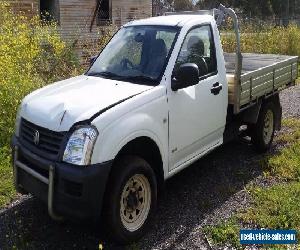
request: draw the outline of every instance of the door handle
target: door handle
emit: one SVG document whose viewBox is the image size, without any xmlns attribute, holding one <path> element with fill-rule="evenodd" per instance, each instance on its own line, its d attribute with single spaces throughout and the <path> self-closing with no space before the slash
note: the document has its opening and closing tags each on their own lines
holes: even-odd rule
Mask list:
<svg viewBox="0 0 300 250">
<path fill-rule="evenodd" d="M 214 95 L 218 95 L 222 89 L 222 84 L 221 84 L 218 82 L 216 82 L 211 89 L 211 93 Z"/>
</svg>

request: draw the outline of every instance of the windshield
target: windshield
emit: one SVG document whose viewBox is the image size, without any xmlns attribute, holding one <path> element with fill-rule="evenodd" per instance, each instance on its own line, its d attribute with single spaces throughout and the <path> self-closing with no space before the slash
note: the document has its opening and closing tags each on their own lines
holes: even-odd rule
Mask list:
<svg viewBox="0 0 300 250">
<path fill-rule="evenodd" d="M 170 53 L 174 43 L 178 28 L 165 26 L 131 26 L 120 29 L 104 49 L 94 63 L 86 75 L 94 76 L 98 76 L 113 79 L 128 81 L 140 84 L 153 85 L 157 85 L 160 78 L 166 65 L 168 57 Z"/>
</svg>

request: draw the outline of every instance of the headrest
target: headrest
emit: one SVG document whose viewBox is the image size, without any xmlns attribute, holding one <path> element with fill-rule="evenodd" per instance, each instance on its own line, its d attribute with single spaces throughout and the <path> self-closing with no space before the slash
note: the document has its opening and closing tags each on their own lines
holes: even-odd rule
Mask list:
<svg viewBox="0 0 300 250">
<path fill-rule="evenodd" d="M 152 53 L 157 56 L 162 56 L 166 57 L 167 53 L 167 48 L 165 43 L 163 39 L 156 39 L 154 42 L 152 49 Z"/>
<path fill-rule="evenodd" d="M 196 50 L 198 55 L 204 55 L 204 42 L 197 36 L 191 36 L 189 39 L 188 43 L 187 44 L 187 50 Z"/>
</svg>

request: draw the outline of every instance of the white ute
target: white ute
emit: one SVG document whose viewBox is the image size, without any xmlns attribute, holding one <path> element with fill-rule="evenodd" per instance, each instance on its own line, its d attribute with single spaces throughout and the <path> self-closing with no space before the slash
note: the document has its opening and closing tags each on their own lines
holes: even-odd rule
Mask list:
<svg viewBox="0 0 300 250">
<path fill-rule="evenodd" d="M 281 129 L 281 108 L 278 92 L 296 82 L 298 57 L 274 55 L 240 54 L 238 20 L 233 10 L 221 6 L 218 10 L 211 11 L 212 15 L 203 12 L 168 15 L 130 22 L 121 28 L 98 56 L 92 60 L 90 69 L 83 75 L 55 83 L 33 92 L 22 101 L 17 117 L 15 134 L 12 141 L 14 157 L 14 177 L 17 190 L 24 193 L 31 193 L 47 203 L 50 216 L 54 219 L 73 218 L 101 220 L 110 236 L 118 242 L 125 243 L 136 240 L 144 234 L 150 223 L 156 207 L 158 191 L 164 181 L 214 149 L 241 134 L 250 137 L 255 148 L 262 153 L 270 147 L 276 129 Z M 237 45 L 235 54 L 223 53 L 218 27 L 225 16 L 231 16 L 234 24 Z"/>
</svg>

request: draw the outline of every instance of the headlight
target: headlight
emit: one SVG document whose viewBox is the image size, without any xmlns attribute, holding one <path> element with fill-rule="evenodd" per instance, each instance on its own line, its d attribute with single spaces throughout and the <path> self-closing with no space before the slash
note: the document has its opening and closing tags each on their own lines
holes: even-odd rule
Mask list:
<svg viewBox="0 0 300 250">
<path fill-rule="evenodd" d="M 19 136 L 20 124 L 21 120 L 21 116 L 20 116 L 22 104 L 20 105 L 19 105 L 16 116 L 15 127 L 15 134 L 18 138 Z"/>
<path fill-rule="evenodd" d="M 77 165 L 86 165 L 90 164 L 92 152 L 93 152 L 94 145 L 98 135 L 98 132 L 96 128 L 91 126 L 86 126 L 88 127 L 80 127 L 76 130 L 73 133 L 69 139 L 66 147 L 64 152 L 63 159 L 64 162 L 71 163 Z"/>
</svg>

